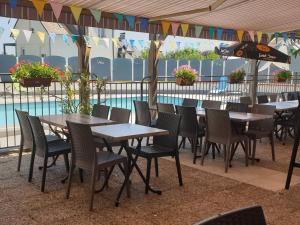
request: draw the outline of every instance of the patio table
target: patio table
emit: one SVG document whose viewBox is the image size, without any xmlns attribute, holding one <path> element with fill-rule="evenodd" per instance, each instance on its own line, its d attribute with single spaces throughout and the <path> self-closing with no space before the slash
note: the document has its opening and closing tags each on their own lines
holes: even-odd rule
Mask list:
<svg viewBox="0 0 300 225">
<path fill-rule="evenodd" d="M 294 100 L 290 101 L 275 102 L 263 103 L 261 104 L 263 105 L 267 105 L 274 106 L 276 107 L 275 111 L 278 112 L 287 111 L 295 109 L 298 107 L 298 100 Z"/>
<path fill-rule="evenodd" d="M 120 142 L 124 148 L 127 154 L 128 158 L 129 172 L 129 177 L 135 167 L 140 176 L 145 184 L 146 186 L 146 179 L 141 170 L 137 164 L 137 160 L 139 156 L 139 151 L 141 147 L 141 143 L 143 138 L 153 136 L 169 135 L 169 131 L 156 128 L 144 126 L 136 124 L 127 124 L 120 124 L 101 126 L 92 127 L 92 131 L 94 136 L 99 137 L 103 139 L 109 151 L 112 151 L 112 146 L 108 143 L 113 142 Z M 137 139 L 138 143 L 136 148 L 129 147 L 128 142 L 129 139 Z M 99 191 L 103 190 L 107 183 L 110 176 L 112 172 L 113 168 L 112 167 L 107 176 L 105 183 Z M 153 188 L 149 186 L 150 191 L 157 194 L 161 194 L 161 191 Z M 133 159 L 132 152 L 135 151 L 135 156 Z M 121 171 L 123 169 L 120 167 Z"/>
</svg>

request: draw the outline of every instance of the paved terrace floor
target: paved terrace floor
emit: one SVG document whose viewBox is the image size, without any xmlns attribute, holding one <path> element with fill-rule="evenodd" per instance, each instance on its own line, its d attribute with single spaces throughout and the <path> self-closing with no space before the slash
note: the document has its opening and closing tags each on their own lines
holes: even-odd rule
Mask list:
<svg viewBox="0 0 300 225">
<path fill-rule="evenodd" d="M 123 196 L 119 208 L 114 207 L 114 200 L 120 185 L 120 172 L 116 171 L 110 183 L 109 189 L 95 196 L 94 207 L 94 212 L 88 212 L 88 179 L 85 179 L 85 183 L 81 184 L 76 170 L 70 200 L 65 200 L 65 186 L 58 181 L 65 175 L 65 171 L 62 160 L 54 167 L 49 169 L 47 177 L 46 187 L 47 193 L 41 193 L 39 190 L 42 172 L 37 169 L 37 165 L 42 164 L 42 160 L 36 160 L 33 183 L 29 185 L 27 178 L 29 163 L 29 154 L 25 155 L 20 174 L 16 171 L 17 157 L 15 153 L 0 155 L 0 224 L 71 224 L 135 224 L 139 225 L 158 224 L 192 224 L 197 221 L 224 211 L 256 204 L 262 205 L 269 225 L 300 224 L 300 170 L 296 171 L 293 180 L 293 185 L 289 191 L 283 190 L 292 145 L 290 140 L 285 146 L 276 142 L 276 162 L 271 161 L 270 147 L 264 139 L 262 143 L 258 143 L 257 156 L 262 160 L 253 166 L 244 167 L 242 149 L 238 152 L 228 173 L 224 173 L 223 155 L 217 155 L 216 160 L 212 160 L 209 154 L 204 166 L 200 166 L 200 159 L 195 166 L 191 162 L 191 155 L 189 146 L 181 153 L 182 171 L 184 179 L 184 186 L 179 188 L 177 179 L 174 160 L 159 159 L 160 173 L 160 178 L 151 177 L 151 182 L 162 189 L 164 193 L 160 196 L 153 194 L 144 195 L 144 186 L 135 171 L 132 178 L 132 197 L 129 199 Z M 144 170 L 145 162 L 140 159 L 139 163 Z"/>
</svg>

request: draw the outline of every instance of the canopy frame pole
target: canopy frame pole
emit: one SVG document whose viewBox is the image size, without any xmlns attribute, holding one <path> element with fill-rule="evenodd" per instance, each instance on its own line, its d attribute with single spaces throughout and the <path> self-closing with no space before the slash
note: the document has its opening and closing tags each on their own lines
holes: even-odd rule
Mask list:
<svg viewBox="0 0 300 225">
<path fill-rule="evenodd" d="M 258 69 L 260 62 L 261 61 L 255 60 L 251 60 L 250 63 L 251 63 L 250 68 L 250 73 L 252 76 L 252 81 L 250 85 L 250 95 L 253 106 L 256 102 L 257 93 L 258 81 Z"/>
</svg>

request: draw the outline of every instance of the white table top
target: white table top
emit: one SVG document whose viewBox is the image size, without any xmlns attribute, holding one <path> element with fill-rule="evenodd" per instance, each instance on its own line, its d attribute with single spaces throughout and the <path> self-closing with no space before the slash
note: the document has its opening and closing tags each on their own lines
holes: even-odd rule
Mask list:
<svg viewBox="0 0 300 225">
<path fill-rule="evenodd" d="M 264 103 L 261 105 L 269 105 L 274 106 L 276 107 L 276 111 L 285 111 L 295 109 L 298 107 L 298 100 L 291 100 L 293 101 L 289 101 L 275 102 Z"/>
</svg>

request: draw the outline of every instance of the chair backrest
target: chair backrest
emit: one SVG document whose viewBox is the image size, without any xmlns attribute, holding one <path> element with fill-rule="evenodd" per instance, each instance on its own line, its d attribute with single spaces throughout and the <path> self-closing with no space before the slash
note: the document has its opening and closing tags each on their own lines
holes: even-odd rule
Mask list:
<svg viewBox="0 0 300 225">
<path fill-rule="evenodd" d="M 81 124 L 68 121 L 67 122 L 68 130 L 69 130 L 71 138 L 72 150 L 71 148 L 72 156 L 72 165 L 84 169 L 90 170 L 96 161 L 96 148 L 91 129 L 89 125 L 85 124 Z"/>
<path fill-rule="evenodd" d="M 273 119 L 269 119 L 257 121 L 253 121 L 249 123 L 249 129 L 253 129 L 257 130 L 264 131 L 272 132 L 274 129 L 274 119 L 272 118 Z M 274 116 L 276 107 L 275 106 L 265 105 L 261 105 L 257 104 L 252 107 L 252 113 Z"/>
<path fill-rule="evenodd" d="M 234 112 L 248 112 L 249 108 L 247 104 L 241 103 L 231 102 L 227 102 L 226 106 L 226 110 Z"/>
<path fill-rule="evenodd" d="M 209 109 L 205 109 L 206 115 L 206 123 L 207 127 L 206 128 L 206 139 L 210 142 L 222 144 L 228 144 L 230 139 L 231 139 L 231 123 L 229 115 L 229 112 L 226 110 Z"/>
<path fill-rule="evenodd" d="M 289 101 L 293 100 L 297 100 L 298 98 L 298 93 L 296 92 L 287 92 L 287 100 Z"/>
<path fill-rule="evenodd" d="M 45 134 L 44 129 L 40 121 L 39 117 L 33 116 L 28 115 L 28 118 L 31 129 L 33 140 L 33 147 L 35 150 L 35 152 L 38 156 L 43 157 L 47 154 L 48 148 L 47 142 Z"/>
<path fill-rule="evenodd" d="M 179 134 L 184 137 L 196 138 L 197 136 L 198 128 L 199 130 L 198 124 L 196 110 L 196 108 L 194 107 L 176 106 L 176 113 L 180 115 L 181 115 L 181 120 Z"/>
<path fill-rule="evenodd" d="M 205 100 L 203 100 L 202 103 L 202 108 L 218 109 L 222 108 L 221 107 L 221 101 Z"/>
<path fill-rule="evenodd" d="M 182 102 L 182 106 L 193 107 L 197 107 L 198 105 L 198 100 L 194 99 L 184 98 Z"/>
<path fill-rule="evenodd" d="M 158 112 L 173 113 L 173 114 L 175 113 L 174 106 L 173 104 L 165 103 L 157 103 L 157 108 Z"/>
<path fill-rule="evenodd" d="M 206 219 L 198 223 L 194 224 L 195 225 L 266 225 L 266 223 L 263 210 L 261 206 L 250 206 L 252 207 L 243 208 L 231 211 L 224 213 L 222 213 L 208 219 Z"/>
<path fill-rule="evenodd" d="M 17 110 L 15 110 L 17 115 L 18 120 L 20 125 L 21 137 L 21 144 L 22 144 L 24 149 L 32 149 L 33 145 L 33 140 L 32 133 L 29 121 L 27 117 L 28 116 L 28 112 Z"/>
<path fill-rule="evenodd" d="M 257 103 L 259 104 L 266 103 L 270 102 L 268 100 L 268 96 L 266 95 L 260 95 L 258 96 L 257 97 Z"/>
<path fill-rule="evenodd" d="M 135 99 L 134 103 L 135 111 L 135 123 L 140 125 L 149 126 L 151 125 L 151 116 L 149 107 L 148 102 L 144 101 L 136 101 Z"/>
<path fill-rule="evenodd" d="M 248 105 L 252 105 L 252 101 L 250 96 L 241 96 L 240 99 L 240 103 L 247 104 Z"/>
<path fill-rule="evenodd" d="M 109 119 L 108 118 L 110 107 L 105 105 L 94 104 L 93 106 L 92 113 L 91 115 L 97 117 L 105 119 Z"/>
<path fill-rule="evenodd" d="M 270 94 L 269 97 L 269 102 L 276 102 L 277 100 L 278 95 L 276 94 Z"/>
<path fill-rule="evenodd" d="M 168 135 L 158 136 L 154 136 L 153 138 L 153 142 L 154 146 L 163 147 L 161 148 L 173 150 L 178 150 L 178 139 L 181 116 L 176 114 L 159 112 L 157 121 L 156 126 L 157 128 L 166 130 L 170 131 Z"/>
<path fill-rule="evenodd" d="M 131 112 L 131 110 L 122 108 L 113 107 L 111 110 L 110 119 L 110 120 L 114 121 L 118 123 L 128 123 L 129 121 L 130 116 Z"/>
</svg>

